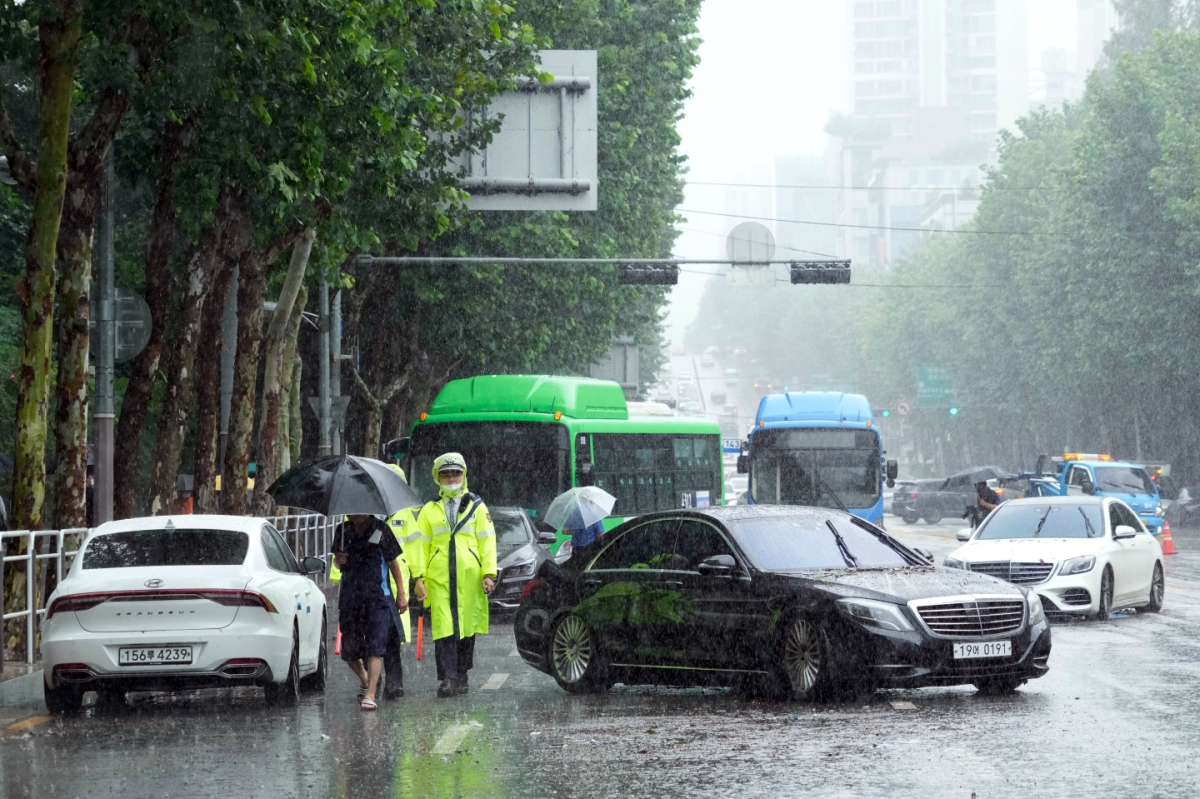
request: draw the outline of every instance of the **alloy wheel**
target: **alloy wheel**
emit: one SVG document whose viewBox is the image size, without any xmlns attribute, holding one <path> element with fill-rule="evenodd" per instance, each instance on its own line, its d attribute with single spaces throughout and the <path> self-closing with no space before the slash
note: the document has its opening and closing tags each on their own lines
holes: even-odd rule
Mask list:
<svg viewBox="0 0 1200 799">
<path fill-rule="evenodd" d="M 569 683 L 577 683 L 585 677 L 593 659 L 593 640 L 591 632 L 577 616 L 567 616 L 557 626 L 552 643 L 552 659 L 555 671 L 562 681 Z"/>
<path fill-rule="evenodd" d="M 785 671 L 796 694 L 805 695 L 811 693 L 818 681 L 822 664 L 818 630 L 805 619 L 797 619 L 791 625 L 784 640 L 783 655 Z"/>
<path fill-rule="evenodd" d="M 1150 592 L 1150 601 L 1148 606 L 1144 610 L 1151 612 L 1157 612 L 1161 610 L 1165 595 L 1165 581 L 1163 571 L 1160 565 L 1156 564 L 1152 577 Z"/>
</svg>

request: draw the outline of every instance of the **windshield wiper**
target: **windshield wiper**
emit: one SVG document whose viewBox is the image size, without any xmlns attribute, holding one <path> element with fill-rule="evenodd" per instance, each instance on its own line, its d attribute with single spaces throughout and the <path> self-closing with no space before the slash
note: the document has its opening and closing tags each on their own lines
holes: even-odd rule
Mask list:
<svg viewBox="0 0 1200 799">
<path fill-rule="evenodd" d="M 1083 517 L 1088 533 L 1088 538 L 1097 537 L 1096 532 L 1086 513 L 1083 510 L 1082 506 L 1076 506 L 1078 511 Z"/>
<path fill-rule="evenodd" d="M 1047 510 L 1040 520 L 1034 532 L 1034 537 L 1040 535 L 1040 532 L 1045 523 L 1048 518 L 1049 514 L 1053 511 L 1053 506 L 1047 508 Z"/>
<path fill-rule="evenodd" d="M 838 509 L 847 512 L 847 508 L 836 493 L 832 490 L 825 480 L 817 474 L 817 480 L 818 484 L 821 489 L 823 494 L 827 494 L 835 503 Z"/>
<path fill-rule="evenodd" d="M 852 567 L 857 568 L 857 559 L 850 551 L 844 539 L 832 522 L 828 521 L 825 523 L 835 538 L 838 547 L 845 561 Z"/>
</svg>

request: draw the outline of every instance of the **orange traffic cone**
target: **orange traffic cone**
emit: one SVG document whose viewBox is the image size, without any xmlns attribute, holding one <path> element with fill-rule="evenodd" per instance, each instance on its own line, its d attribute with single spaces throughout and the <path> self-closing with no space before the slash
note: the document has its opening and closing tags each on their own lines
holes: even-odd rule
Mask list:
<svg viewBox="0 0 1200 799">
<path fill-rule="evenodd" d="M 336 640 L 335 645 L 335 656 L 340 656 L 341 645 L 342 641 L 342 635 L 339 624 L 337 628 Z"/>
<path fill-rule="evenodd" d="M 1176 554 L 1176 551 L 1173 545 L 1169 522 L 1164 520 L 1163 533 L 1163 538 L 1161 542 L 1163 554 Z"/>
<path fill-rule="evenodd" d="M 416 650 L 416 659 L 419 661 L 422 657 L 423 631 L 423 612 L 418 619 Z"/>
</svg>

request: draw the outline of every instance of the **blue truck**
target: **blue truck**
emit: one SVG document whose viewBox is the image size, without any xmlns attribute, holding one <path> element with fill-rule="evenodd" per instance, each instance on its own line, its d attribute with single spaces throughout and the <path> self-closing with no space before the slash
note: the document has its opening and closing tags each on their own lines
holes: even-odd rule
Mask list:
<svg viewBox="0 0 1200 799">
<path fill-rule="evenodd" d="M 841 508 L 873 524 L 883 526 L 882 483 L 893 486 L 897 471 L 896 461 L 883 461 L 884 449 L 866 396 L 836 392 L 790 392 L 762 397 L 752 430 L 742 447 L 743 453 L 738 459 L 738 472 L 749 475 L 748 503 L 753 504 L 784 504 Z"/>
<path fill-rule="evenodd" d="M 1017 476 L 1029 480 L 1025 496 L 1061 496 L 1077 494 L 1112 497 L 1122 500 L 1132 508 L 1156 539 L 1164 535 L 1164 508 L 1157 485 L 1145 467 L 1136 463 L 1116 461 L 1107 454 L 1067 453 L 1061 458 L 1041 455 L 1034 470 Z"/>
</svg>

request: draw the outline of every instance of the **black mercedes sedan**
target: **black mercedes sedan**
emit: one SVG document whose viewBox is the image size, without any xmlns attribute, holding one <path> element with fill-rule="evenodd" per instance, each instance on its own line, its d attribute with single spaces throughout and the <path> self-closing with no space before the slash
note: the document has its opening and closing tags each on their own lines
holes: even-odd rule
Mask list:
<svg viewBox="0 0 1200 799">
<path fill-rule="evenodd" d="M 889 687 L 973 684 L 983 692 L 1008 692 L 1047 672 L 1052 637 L 1036 592 L 976 573 L 938 568 L 878 528 L 841 511 L 809 507 L 735 506 L 651 513 L 631 520 L 607 533 L 603 548 L 588 563 L 545 564 L 525 589 L 514 623 L 518 652 L 530 665 L 552 676 L 569 693 L 603 691 L 615 684 L 730 685 L 793 698 L 819 698 Z"/>
</svg>

